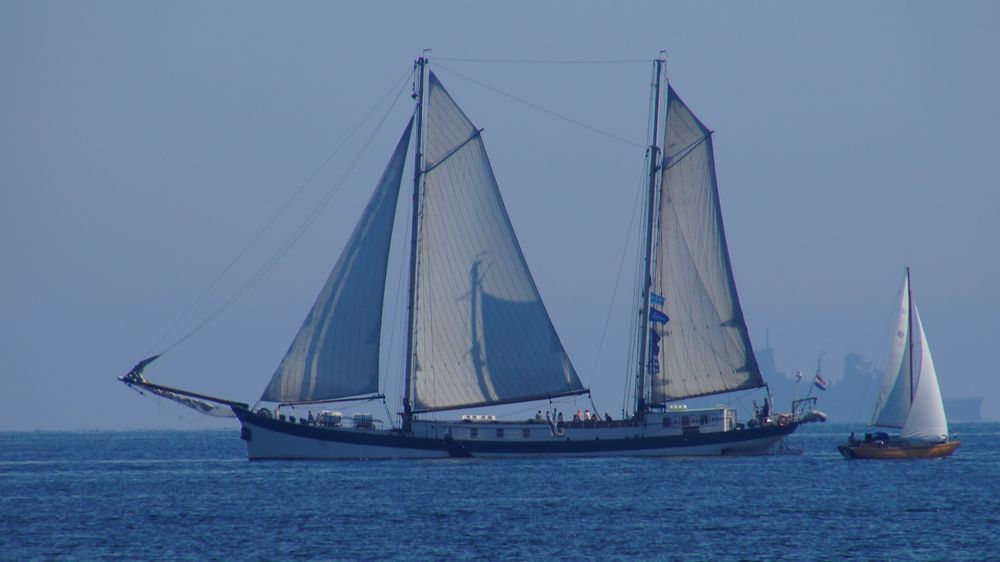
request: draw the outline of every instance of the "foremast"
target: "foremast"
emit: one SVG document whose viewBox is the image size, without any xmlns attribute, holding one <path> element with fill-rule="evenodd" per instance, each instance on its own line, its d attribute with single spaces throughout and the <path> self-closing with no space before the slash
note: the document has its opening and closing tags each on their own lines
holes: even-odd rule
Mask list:
<svg viewBox="0 0 1000 562">
<path fill-rule="evenodd" d="M 644 251 L 640 319 L 639 327 L 640 343 L 638 350 L 638 366 L 636 375 L 635 400 L 635 417 L 642 417 L 647 409 L 646 398 L 647 379 L 646 375 L 649 369 L 649 358 L 650 304 L 652 284 L 652 266 L 655 235 L 654 231 L 657 199 L 661 149 L 658 145 L 659 112 L 661 105 L 661 78 L 665 61 L 662 55 L 654 61 L 654 78 L 652 86 L 653 104 L 650 145 L 647 151 L 648 169 Z"/>
<path fill-rule="evenodd" d="M 415 364 L 414 341 L 415 331 L 417 290 L 416 292 L 419 225 L 419 219 L 421 208 L 421 186 L 424 173 L 424 157 L 422 143 L 424 135 L 423 127 L 425 82 L 426 70 L 428 61 L 426 57 L 421 56 L 414 63 L 415 78 L 414 83 L 416 134 L 414 144 L 414 172 L 412 202 L 412 213 L 410 243 L 409 283 L 408 289 L 409 293 L 407 332 L 407 347 L 406 354 L 407 360 L 405 372 L 402 423 L 402 431 L 410 431 L 413 413 L 414 380 Z"/>
</svg>

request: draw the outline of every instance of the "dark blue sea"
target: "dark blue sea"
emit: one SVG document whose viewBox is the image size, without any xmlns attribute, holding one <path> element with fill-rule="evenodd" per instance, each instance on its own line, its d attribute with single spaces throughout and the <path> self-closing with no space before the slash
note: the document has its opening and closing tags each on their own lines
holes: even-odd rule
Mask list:
<svg viewBox="0 0 1000 562">
<path fill-rule="evenodd" d="M 810 426 L 790 438 L 790 446 L 804 449 L 801 455 L 714 459 L 574 459 L 306 462 L 247 462 L 238 430 L 216 431 L 0 433 L 0 560 L 712 560 L 763 559 L 786 560 L 1000 560 L 1000 424 L 953 424 L 964 443 L 952 458 L 932 461 L 844 461 L 834 447 L 855 425 Z"/>
</svg>

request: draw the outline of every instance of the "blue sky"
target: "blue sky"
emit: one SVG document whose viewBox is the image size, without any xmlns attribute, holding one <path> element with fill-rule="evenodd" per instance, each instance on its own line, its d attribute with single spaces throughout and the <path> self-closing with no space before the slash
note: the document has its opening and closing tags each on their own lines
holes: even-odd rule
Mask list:
<svg viewBox="0 0 1000 562">
<path fill-rule="evenodd" d="M 621 259 L 642 171 L 643 150 L 511 101 L 467 77 L 632 142 L 645 142 L 649 63 L 560 65 L 473 63 L 445 59 L 650 60 L 665 48 L 671 84 L 714 133 L 719 184 L 736 281 L 755 347 L 769 329 L 782 371 L 813 370 L 821 350 L 828 379 L 838 378 L 845 349 L 882 361 L 893 301 L 908 264 L 945 397 L 984 395 L 984 415 L 1000 420 L 1000 386 L 993 372 L 1000 304 L 991 292 L 999 273 L 993 215 L 1000 206 L 994 160 L 1000 149 L 1000 39 L 995 31 L 1000 9 L 992 2 L 761 2 L 503 3 L 0 2 L 0 261 L 0 430 L 126 427 L 209 427 L 213 423 L 136 395 L 114 380 L 140 359 L 182 337 L 236 291 L 272 254 L 335 183 L 357 149 L 356 142 L 319 167 L 379 98 L 405 77 L 422 49 L 431 48 L 432 67 L 483 134 L 512 222 L 563 344 L 603 410 L 621 409 L 634 267 L 627 260 L 603 345 L 599 346 Z M 413 107 L 404 94 L 343 187 L 292 250 L 233 307 L 164 357 L 147 374 L 156 381 L 250 402 L 260 395 L 333 264 Z M 241 249 L 318 168 L 293 205 L 160 345 L 153 345 Z"/>
</svg>

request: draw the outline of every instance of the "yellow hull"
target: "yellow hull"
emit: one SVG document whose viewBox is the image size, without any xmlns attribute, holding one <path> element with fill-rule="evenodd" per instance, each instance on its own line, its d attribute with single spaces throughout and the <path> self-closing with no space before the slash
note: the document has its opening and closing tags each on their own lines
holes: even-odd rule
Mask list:
<svg viewBox="0 0 1000 562">
<path fill-rule="evenodd" d="M 919 446 L 879 446 L 874 444 L 864 443 L 856 445 L 842 444 L 838 446 L 838 450 L 848 459 L 871 459 L 880 460 L 940 458 L 950 456 L 959 446 L 961 442 L 956 440 L 938 444 Z"/>
</svg>

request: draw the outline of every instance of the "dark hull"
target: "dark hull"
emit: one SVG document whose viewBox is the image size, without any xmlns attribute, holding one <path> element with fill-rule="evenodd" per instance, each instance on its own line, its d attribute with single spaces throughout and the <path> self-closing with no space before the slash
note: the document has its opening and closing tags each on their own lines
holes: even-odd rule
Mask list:
<svg viewBox="0 0 1000 562">
<path fill-rule="evenodd" d="M 592 432 L 586 436 L 564 435 L 532 440 L 481 440 L 421 437 L 395 430 L 362 430 L 319 427 L 282 421 L 234 408 L 243 426 L 243 437 L 247 442 L 249 459 L 312 459 L 393 458 L 497 457 L 534 456 L 705 456 L 763 454 L 777 441 L 795 431 L 798 423 L 776 424 L 748 429 L 664 436 L 644 436 L 620 437 L 622 431 Z"/>
</svg>

